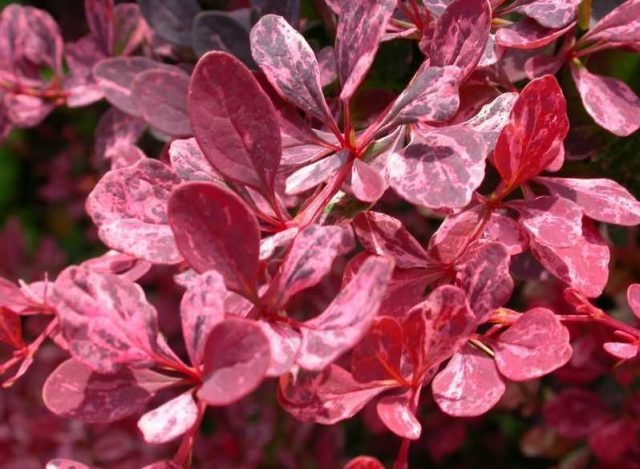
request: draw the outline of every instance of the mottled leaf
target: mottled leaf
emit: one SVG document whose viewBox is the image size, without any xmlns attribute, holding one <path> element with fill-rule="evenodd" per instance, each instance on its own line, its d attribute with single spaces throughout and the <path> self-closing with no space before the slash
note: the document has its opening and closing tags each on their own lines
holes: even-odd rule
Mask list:
<svg viewBox="0 0 640 469">
<path fill-rule="evenodd" d="M 503 47 L 530 50 L 544 47 L 552 43 L 575 27 L 575 21 L 561 29 L 552 29 L 544 27 L 534 20 L 529 18 L 525 18 L 518 21 L 511 26 L 499 28 L 495 35 L 495 39 L 496 43 Z"/>
<path fill-rule="evenodd" d="M 503 244 L 506 248 L 510 256 L 520 254 L 528 248 L 529 240 L 527 233 L 516 220 L 498 212 L 494 211 L 491 215 L 484 228 L 482 238 Z"/>
<path fill-rule="evenodd" d="M 269 341 L 271 353 L 271 362 L 266 373 L 267 377 L 275 377 L 280 376 L 290 371 L 295 364 L 300 349 L 301 339 L 300 333 L 292 328 L 285 324 L 278 324 L 278 322 L 271 322 L 262 321 L 258 322 Z"/>
<path fill-rule="evenodd" d="M 447 217 L 441 224 L 429 241 L 427 251 L 430 257 L 439 262 L 445 264 L 452 264 L 466 249 L 473 239 L 473 234 L 478 230 L 483 219 L 486 215 L 486 210 L 484 206 L 480 205 L 476 206 Z"/>
<path fill-rule="evenodd" d="M 499 374 L 492 358 L 468 344 L 462 351 L 454 355 L 445 368 L 436 375 L 432 383 L 432 390 L 434 399 L 442 411 L 449 415 L 457 417 L 473 417 L 481 415 L 488 411 L 497 404 L 505 391 L 505 384 Z"/>
<path fill-rule="evenodd" d="M 576 17 L 578 6 L 581 0 L 535 0 L 518 7 L 515 11 L 523 14 L 535 20 L 544 27 L 551 28 L 561 28 L 572 22 Z"/>
<path fill-rule="evenodd" d="M 640 128 L 640 99 L 628 85 L 616 78 L 603 76 L 591 73 L 585 67 L 572 65 L 571 72 L 586 110 L 598 124 L 618 136 L 628 136 Z"/>
<path fill-rule="evenodd" d="M 476 115 L 463 124 L 481 134 L 487 143 L 488 151 L 492 152 L 495 148 L 498 137 L 500 133 L 509 120 L 509 116 L 512 108 L 519 94 L 512 92 L 508 92 L 501 94 L 488 104 L 484 105 Z"/>
<path fill-rule="evenodd" d="M 470 202 L 473 193 L 483 180 L 487 151 L 484 139 L 474 131 L 461 127 L 448 127 L 430 131 L 415 138 L 410 145 L 401 151 L 390 156 L 388 166 L 391 187 L 406 200 L 412 203 L 433 208 L 462 208 Z"/>
<path fill-rule="evenodd" d="M 202 363 L 205 344 L 211 330 L 217 323 L 223 321 L 225 316 L 224 300 L 227 293 L 222 276 L 214 271 L 208 271 L 196 277 L 182 297 L 180 308 L 182 327 L 186 348 L 193 365 L 198 365 Z"/>
<path fill-rule="evenodd" d="M 345 101 L 351 98 L 369 70 L 388 22 L 396 7 L 397 0 L 354 0 L 340 4 L 340 11 L 335 48 L 336 48 L 336 60 L 342 87 L 340 98 Z"/>
<path fill-rule="evenodd" d="M 380 305 L 384 292 L 393 270 L 393 263 L 391 259 L 380 257 L 370 257 L 364 263 L 350 283 L 340 291 L 338 295 L 322 314 L 311 320 L 306 322 L 301 330 L 302 334 L 302 344 L 298 362 L 301 367 L 311 370 L 321 370 L 334 360 L 360 341 L 371 325 Z"/>
<path fill-rule="evenodd" d="M 254 58 L 276 90 L 287 100 L 322 121 L 333 122 L 333 118 L 324 98 L 320 81 L 319 67 L 314 53 L 302 35 L 295 30 L 284 18 L 274 15 L 266 15 L 259 20 L 251 31 L 251 49 Z"/>
<path fill-rule="evenodd" d="M 280 163 L 282 149 L 278 121 L 273 104 L 249 71 L 240 61 L 223 52 L 209 52 L 198 61 L 190 81 L 188 100 L 189 116 L 193 133 L 200 147 L 215 169 L 229 179 L 245 184 L 269 195 L 273 193 L 276 171 Z"/>
<path fill-rule="evenodd" d="M 223 275 L 227 288 L 255 299 L 258 265 L 260 233 L 257 220 L 249 208 L 238 196 L 226 189 L 213 184 L 202 182 L 190 182 L 182 185 L 172 193 L 168 204 L 169 220 L 178 248 L 189 264 L 200 273 L 209 270 L 215 270 Z"/>
<path fill-rule="evenodd" d="M 180 178 L 186 181 L 206 181 L 210 182 L 221 181 L 221 177 L 213 168 L 198 145 L 194 138 L 181 140 L 179 139 L 171 141 L 168 151 L 172 168 Z"/>
<path fill-rule="evenodd" d="M 100 239 L 109 247 L 155 263 L 163 263 L 174 264 L 180 262 L 182 258 L 176 247 L 174 238 L 168 223 L 167 214 L 167 205 L 171 191 L 180 183 L 180 179 L 170 168 L 159 161 L 145 158 L 135 165 L 110 171 L 103 176 L 88 197 L 86 204 L 87 212 L 99 229 Z"/>
<path fill-rule="evenodd" d="M 379 400 L 376 407 L 377 413 L 384 424 L 394 433 L 400 437 L 412 440 L 417 440 L 421 434 L 422 427 L 411 408 L 411 396 L 412 390 L 400 395 L 386 396 Z"/>
<path fill-rule="evenodd" d="M 114 38 L 115 33 L 114 28 L 114 4 L 113 0 L 85 0 L 84 4 L 85 8 L 85 14 L 89 28 L 91 33 L 102 47 L 104 52 L 109 55 L 113 54 Z"/>
<path fill-rule="evenodd" d="M 252 321 L 241 319 L 227 319 L 214 327 L 209 335 L 204 352 L 203 384 L 197 394 L 198 398 L 213 406 L 221 406 L 228 405 L 244 397 L 257 388 L 264 378 L 271 362 L 269 341 L 259 325 Z"/>
<path fill-rule="evenodd" d="M 582 39 L 583 41 L 608 43 L 618 48 L 620 44 L 629 45 L 637 45 L 640 40 L 640 1 L 636 0 L 625 1 L 594 25 Z"/>
<path fill-rule="evenodd" d="M 325 181 L 347 162 L 350 154 L 349 151 L 343 150 L 304 167 L 296 171 L 287 177 L 285 190 L 287 194 L 297 194 L 312 188 Z"/>
<path fill-rule="evenodd" d="M 64 362 L 49 375 L 43 387 L 43 400 L 48 409 L 56 415 L 69 419 L 75 419 L 90 423 L 106 423 L 116 421 L 142 411 L 156 392 L 175 383 L 175 379 L 146 370 L 136 370 L 124 368 L 114 374 L 104 375 L 96 373 L 77 360 L 71 359 Z"/>
</svg>

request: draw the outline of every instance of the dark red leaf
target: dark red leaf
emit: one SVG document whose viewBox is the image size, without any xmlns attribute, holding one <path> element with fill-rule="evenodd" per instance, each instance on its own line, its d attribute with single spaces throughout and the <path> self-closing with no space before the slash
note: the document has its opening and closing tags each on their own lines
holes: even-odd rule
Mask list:
<svg viewBox="0 0 640 469">
<path fill-rule="evenodd" d="M 200 10 L 197 0 L 139 0 L 140 9 L 145 19 L 156 33 L 168 41 L 181 46 L 191 46 L 191 32 L 193 20 Z"/>
<path fill-rule="evenodd" d="M 395 379 L 395 376 L 390 375 L 389 368 L 399 374 L 403 343 L 402 328 L 396 319 L 388 317 L 378 317 L 364 337 L 353 350 L 351 360 L 351 373 L 358 382 L 368 382 L 376 380 Z"/>
<path fill-rule="evenodd" d="M 142 411 L 148 402 L 158 390 L 175 384 L 176 379 L 146 370 L 136 370 L 124 368 L 113 374 L 105 375 L 96 373 L 77 360 L 71 359 L 63 363 L 51 373 L 43 387 L 43 401 L 50 411 L 64 418 L 80 420 L 91 423 L 106 423 L 116 421 Z"/>
<path fill-rule="evenodd" d="M 278 121 L 273 104 L 249 71 L 240 61 L 223 52 L 209 52 L 199 60 L 192 75 L 189 88 L 188 103 L 189 116 L 193 133 L 200 147 L 215 169 L 229 179 L 245 184 L 271 196 L 274 188 L 275 175 L 280 163 L 282 148 Z"/>
<path fill-rule="evenodd" d="M 258 268 L 260 232 L 256 218 L 243 201 L 235 194 L 219 186 L 203 182 L 190 182 L 182 185 L 172 193 L 168 204 L 169 220 L 178 248 L 189 264 L 200 273 L 209 270 L 215 270 L 223 275 L 227 288 L 255 299 Z"/>
<path fill-rule="evenodd" d="M 0 343 L 4 343 L 16 349 L 20 348 L 24 346 L 24 342 L 22 338 L 22 327 L 20 317 L 14 312 L 4 306 L 0 306 Z"/>
<path fill-rule="evenodd" d="M 302 344 L 298 362 L 301 367 L 310 370 L 321 370 L 360 341 L 371 325 L 378 310 L 393 269 L 393 261 L 389 258 L 373 256 L 365 261 L 354 278 L 340 291 L 338 295 L 322 314 L 304 324 L 302 330 Z"/>
<path fill-rule="evenodd" d="M 240 9 L 229 12 L 223 11 L 202 11 L 195 18 L 193 23 L 192 44 L 195 52 L 199 57 L 212 50 L 227 52 L 239 59 L 246 65 L 253 69 L 256 65 L 251 55 L 249 35 L 249 12 L 245 9 Z"/>
<path fill-rule="evenodd" d="M 544 421 L 564 437 L 574 439 L 583 438 L 592 434 L 611 417 L 601 398 L 596 394 L 586 389 L 571 388 L 563 390 L 546 403 L 543 409 Z"/>
<path fill-rule="evenodd" d="M 342 468 L 345 469 L 384 469 L 384 465 L 380 461 L 373 457 L 367 456 L 359 456 L 352 459 Z"/>
<path fill-rule="evenodd" d="M 228 319 L 217 324 L 211 331 L 207 340 L 204 353 L 203 384 L 197 394 L 198 398 L 213 406 L 221 406 L 228 405 L 243 398 L 257 388 L 264 378 L 271 362 L 269 341 L 259 325 L 252 321 L 241 319 Z"/>
<path fill-rule="evenodd" d="M 338 71 L 342 85 L 341 100 L 347 100 L 351 98 L 370 68 L 385 30 L 386 26 L 396 7 L 397 0 L 354 0 L 340 4 L 340 11 L 335 48 Z"/>
</svg>

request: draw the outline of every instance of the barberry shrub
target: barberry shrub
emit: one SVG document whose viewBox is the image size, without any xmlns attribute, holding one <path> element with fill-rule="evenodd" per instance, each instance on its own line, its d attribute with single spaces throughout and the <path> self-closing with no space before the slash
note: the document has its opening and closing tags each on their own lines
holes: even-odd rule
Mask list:
<svg viewBox="0 0 640 469">
<path fill-rule="evenodd" d="M 587 0 L 329 0 L 312 2 L 255 0 L 199 3 L 195 0 L 141 0 L 137 3 L 85 0 L 86 33 L 70 41 L 47 11 L 17 4 L 6 5 L 0 17 L 1 131 L 38 126 L 58 107 L 80 108 L 104 99 L 111 105 L 95 127 L 95 158 L 109 165 L 86 198 L 85 208 L 108 252 L 34 280 L 0 279 L 0 341 L 12 352 L 0 369 L 8 388 L 45 369 L 37 391 L 56 419 L 115 426 L 134 417 L 123 441 L 112 443 L 116 454 L 133 437 L 164 449 L 125 463 L 62 449 L 43 452 L 48 468 L 119 467 L 171 468 L 260 466 L 265 441 L 248 435 L 233 463 L 199 449 L 198 441 L 212 441 L 207 410 L 255 406 L 266 421 L 278 406 L 300 422 L 284 429 L 289 439 L 309 422 L 333 426 L 361 414 L 370 433 L 390 432 L 397 436 L 397 455 L 391 460 L 370 443 L 359 448 L 369 455 L 341 454 L 322 467 L 385 468 L 376 455 L 397 469 L 409 467 L 413 441 L 437 460 L 460 449 L 468 430 L 494 407 L 519 409 L 532 423 L 521 439 L 522 453 L 584 466 L 594 457 L 602 467 L 636 467 L 640 440 L 636 358 L 640 350 L 640 286 L 630 278 L 615 290 L 611 286 L 613 224 L 635 241 L 640 204 L 621 184 L 589 168 L 609 143 L 640 129 L 640 99 L 621 78 L 594 73 L 613 49 L 635 64 L 640 44 L 640 0 L 626 0 L 608 12 Z M 402 86 L 385 82 L 376 71 L 390 51 L 405 51 Z M 627 291 L 627 317 L 612 316 L 602 309 L 601 295 Z M 614 400 L 588 384 L 608 377 L 623 392 Z M 277 467 L 304 467 L 295 451 L 275 457 Z M 46 351 L 66 357 L 62 363 L 40 358 Z M 157 287 L 178 296 L 161 304 Z M 143 143 L 145 130 L 162 145 Z M 149 157 L 144 145 L 160 150 L 157 158 Z M 258 387 L 269 396 L 258 401 Z"/>
</svg>

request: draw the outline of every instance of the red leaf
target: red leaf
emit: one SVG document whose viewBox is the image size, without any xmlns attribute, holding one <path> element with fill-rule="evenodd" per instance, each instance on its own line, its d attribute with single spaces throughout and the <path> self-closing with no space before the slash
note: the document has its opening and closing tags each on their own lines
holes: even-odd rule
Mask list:
<svg viewBox="0 0 640 469">
<path fill-rule="evenodd" d="M 280 270 L 271 283 L 270 291 L 266 294 L 274 310 L 284 307 L 290 298 L 301 291 L 317 285 L 330 271 L 336 257 L 347 253 L 355 247 L 352 229 L 339 226 L 328 226 L 310 225 L 297 234 L 287 254 Z"/>
<path fill-rule="evenodd" d="M 575 19 L 580 0 L 535 0 L 518 7 L 515 11 L 523 14 L 533 19 L 546 28 L 561 28 L 567 25 Z"/>
<path fill-rule="evenodd" d="M 17 349 L 21 348 L 25 345 L 22 336 L 22 329 L 20 317 L 17 314 L 3 306 L 0 306 L 0 343 L 4 343 L 12 347 Z"/>
<path fill-rule="evenodd" d="M 359 456 L 352 459 L 342 468 L 345 469 L 385 469 L 383 464 L 380 461 L 373 457 L 367 456 Z"/>
<path fill-rule="evenodd" d="M 397 267 L 405 269 L 414 268 L 424 268 L 428 262 L 427 254 L 416 239 L 410 234 L 399 220 L 379 212 L 369 211 L 358 214 L 353 220 L 353 226 L 360 241 L 366 250 L 373 254 L 389 256 L 395 259 Z"/>
<path fill-rule="evenodd" d="M 105 59 L 96 64 L 93 70 L 93 75 L 108 101 L 115 106 L 126 113 L 140 117 L 141 114 L 132 95 L 132 85 L 135 78 L 140 73 L 158 68 L 163 68 L 162 64 L 144 57 L 139 56 L 137 57 L 117 57 Z"/>
<path fill-rule="evenodd" d="M 176 379 L 145 370 L 122 369 L 113 374 L 103 375 L 94 372 L 77 360 L 71 359 L 64 362 L 49 375 L 43 387 L 43 400 L 48 409 L 55 414 L 64 418 L 81 420 L 90 423 L 109 423 L 142 411 L 148 402 L 158 390 L 175 384 Z"/>
<path fill-rule="evenodd" d="M 470 306 L 477 319 L 478 323 L 482 323 L 486 321 L 495 309 L 505 304 L 511 296 L 513 289 L 514 283 L 509 273 L 510 257 L 504 245 L 497 243 L 478 243 L 469 249 L 462 260 L 456 276 L 456 284 L 467 293 Z"/>
<path fill-rule="evenodd" d="M 508 124 L 504 128 L 498 138 L 494 155 L 494 163 L 505 183 L 513 187 L 517 186 L 543 171 L 553 160 L 568 131 L 569 126 L 566 110 L 566 104 L 562 91 L 554 77 L 546 76 L 531 81 L 522 91 L 512 109 Z"/>
<path fill-rule="evenodd" d="M 190 284 L 181 301 L 180 308 L 182 327 L 186 348 L 192 364 L 197 366 L 202 363 L 205 344 L 211 330 L 216 324 L 224 320 L 225 316 L 224 302 L 227 291 L 222 277 L 215 271 L 208 271 L 198 276 Z"/>
<path fill-rule="evenodd" d="M 550 272 L 559 279 L 576 288 L 589 297 L 596 297 L 601 294 L 606 284 L 608 276 L 608 266 L 610 258 L 609 248 L 596 228 L 587 221 L 583 220 L 582 235 L 574 246 L 560 248 L 547 246 L 532 240 L 531 251 L 536 259 Z"/>
<path fill-rule="evenodd" d="M 463 127 L 449 127 L 437 129 L 421 134 L 404 149 L 389 158 L 388 167 L 391 185 L 403 198 L 412 203 L 432 208 L 457 208 L 466 206 L 471 200 L 472 195 L 484 178 L 485 160 L 487 152 L 484 140 L 479 134 Z"/>
<path fill-rule="evenodd" d="M 461 68 L 465 77 L 469 75 L 475 68 L 484 52 L 486 44 L 489 38 L 491 17 L 491 7 L 488 0 L 454 0 L 446 9 L 436 24 L 431 45 L 430 57 L 432 65 L 438 66 L 455 65 Z"/>
<path fill-rule="evenodd" d="M 578 205 L 567 199 L 553 196 L 539 196 L 534 199 L 508 202 L 508 206 L 518 211 L 520 215 L 520 222 L 533 237 L 536 241 L 551 247 L 568 247 L 574 245 L 582 234 L 582 210 Z"/>
<path fill-rule="evenodd" d="M 477 205 L 468 209 L 447 217 L 441 224 L 438 229 L 429 240 L 427 251 L 430 257 L 444 264 L 451 264 L 462 255 L 472 240 L 475 232 L 479 228 L 486 211 L 484 206 Z"/>
<path fill-rule="evenodd" d="M 569 332 L 552 311 L 544 308 L 534 308 L 525 313 L 505 332 L 500 335 L 494 346 L 496 364 L 500 372 L 506 377 L 514 381 L 524 381 L 541 377 L 561 367 L 571 359 L 572 351 L 569 341 Z"/>
<path fill-rule="evenodd" d="M 204 353 L 203 384 L 197 394 L 198 398 L 213 406 L 221 406 L 228 405 L 243 398 L 257 388 L 263 380 L 271 361 L 269 341 L 259 325 L 252 321 L 241 319 L 227 319 L 214 327 L 208 337 Z"/>
<path fill-rule="evenodd" d="M 608 463 L 614 466 L 619 462 L 624 460 L 624 454 L 628 451 L 634 448 L 637 444 L 637 436 L 640 429 L 638 423 L 628 418 L 623 418 L 606 423 L 599 427 L 590 435 L 588 440 L 589 446 L 598 459 L 605 463 Z"/>
<path fill-rule="evenodd" d="M 378 317 L 364 337 L 353 350 L 351 360 L 351 372 L 355 380 L 364 383 L 377 380 L 394 379 L 396 377 L 389 374 L 388 367 L 399 375 L 403 343 L 402 329 L 398 321 L 389 317 Z"/>
<path fill-rule="evenodd" d="M 289 25 L 284 18 L 274 15 L 266 15 L 259 20 L 251 31 L 251 45 L 252 55 L 271 83 L 281 96 L 306 112 L 325 122 L 333 122 L 333 117 L 325 101 L 320 80 L 319 66 L 313 51 L 302 35 Z"/>
<path fill-rule="evenodd" d="M 640 98 L 625 83 L 618 79 L 590 73 L 587 69 L 581 66 L 571 65 L 572 75 L 586 110 L 598 124 L 618 136 L 628 136 L 640 128 Z"/>
<path fill-rule="evenodd" d="M 188 391 L 166 402 L 160 406 L 144 414 L 138 421 L 137 425 L 143 435 L 146 442 L 154 444 L 159 444 L 168 442 L 178 437 L 188 431 L 196 423 L 198 416 L 198 408 L 193 398 L 192 391 Z"/>
<path fill-rule="evenodd" d="M 187 94 L 189 83 L 189 75 L 178 67 L 168 67 L 145 71 L 136 75 L 132 85 L 132 95 L 141 116 L 152 126 L 164 133 L 175 136 L 184 136 L 192 134 L 187 113 Z"/>
<path fill-rule="evenodd" d="M 640 319 L 640 284 L 636 283 L 629 286 L 627 290 L 627 301 L 630 307 L 637 318 Z"/>
<path fill-rule="evenodd" d="M 436 375 L 432 383 L 433 396 L 440 409 L 447 414 L 457 417 L 474 417 L 485 413 L 498 403 L 505 391 L 505 385 L 496 368 L 492 358 L 468 344 L 462 351 L 454 355 L 445 368 Z"/>
<path fill-rule="evenodd" d="M 229 179 L 249 186 L 271 197 L 274 189 L 275 175 L 280 163 L 282 148 L 278 122 L 275 110 L 269 98 L 247 68 L 238 60 L 228 54 L 221 52 L 209 52 L 199 60 L 192 75 L 189 87 L 188 102 L 189 117 L 193 133 L 200 147 L 215 169 Z"/>
<path fill-rule="evenodd" d="M 182 258 L 175 244 L 175 240 L 167 219 L 167 204 L 170 193 L 180 182 L 178 176 L 168 167 L 159 161 L 145 158 L 132 166 L 110 171 L 103 176 L 88 197 L 86 204 L 87 211 L 99 229 L 98 233 L 102 241 L 111 248 L 156 263 L 174 264 L 180 262 Z"/>
<path fill-rule="evenodd" d="M 337 65 L 342 87 L 340 98 L 345 101 L 351 98 L 370 68 L 387 25 L 396 7 L 397 0 L 353 0 L 341 3 L 335 48 Z"/>
<path fill-rule="evenodd" d="M 280 378 L 278 393 L 278 399 L 283 408 L 296 418 L 302 421 L 311 421 L 323 424 L 332 424 L 351 417 L 361 410 L 368 402 L 381 393 L 395 386 L 392 385 L 380 385 L 376 383 L 363 384 L 355 381 L 351 375 L 343 369 L 333 364 L 331 364 L 322 371 L 316 372 L 300 371 L 295 378 L 291 375 L 286 375 Z"/>
<path fill-rule="evenodd" d="M 634 226 L 640 224 L 640 202 L 618 183 L 609 179 L 581 179 L 538 177 L 536 181 L 546 186 L 552 194 L 574 201 L 583 209 L 585 215 L 595 220 L 615 224 L 627 226 Z"/>
<path fill-rule="evenodd" d="M 116 371 L 122 364 L 140 367 L 152 365 L 157 349 L 158 332 L 157 313 L 154 307 L 148 303 L 140 286 L 115 275 L 95 272 L 84 268 L 71 266 L 61 273 L 56 280 L 52 297 L 52 302 L 57 311 L 62 335 L 68 341 L 71 355 L 99 372 L 108 373 Z"/>
<path fill-rule="evenodd" d="M 298 362 L 301 367 L 310 370 L 321 370 L 334 360 L 359 342 L 371 325 L 378 310 L 393 269 L 392 259 L 372 256 L 365 261 L 356 275 L 347 286 L 342 289 L 338 295 L 322 314 L 303 324 L 302 333 L 302 344 Z"/>
<path fill-rule="evenodd" d="M 252 212 L 237 195 L 219 186 L 203 182 L 190 182 L 182 185 L 172 193 L 168 204 L 169 222 L 174 233 L 178 248 L 189 264 L 200 273 L 209 270 L 217 270 L 224 278 L 227 288 L 251 298 L 255 298 L 258 264 L 260 233 L 258 223 Z"/>
<path fill-rule="evenodd" d="M 379 400 L 377 404 L 377 414 L 386 426 L 393 432 L 400 437 L 412 440 L 417 440 L 420 436 L 422 427 L 411 408 L 411 391 L 404 394 L 395 396 L 386 396 Z"/>
</svg>

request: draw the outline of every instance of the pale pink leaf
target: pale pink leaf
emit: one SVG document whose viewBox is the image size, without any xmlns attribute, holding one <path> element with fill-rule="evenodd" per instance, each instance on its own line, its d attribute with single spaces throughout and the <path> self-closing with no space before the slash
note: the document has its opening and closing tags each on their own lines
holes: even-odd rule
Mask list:
<svg viewBox="0 0 640 469">
<path fill-rule="evenodd" d="M 603 344 L 603 349 L 611 355 L 622 360 L 628 360 L 633 358 L 637 355 L 639 351 L 639 347 L 637 344 L 617 342 L 607 342 Z"/>
<path fill-rule="evenodd" d="M 580 0 L 535 0 L 518 7 L 515 11 L 523 14 L 535 20 L 543 26 L 549 28 L 561 28 L 572 22 L 576 18 L 577 10 Z"/>
<path fill-rule="evenodd" d="M 55 459 L 50 461 L 46 464 L 45 469 L 95 469 L 91 467 L 73 460 L 65 459 Z"/>
<path fill-rule="evenodd" d="M 198 408 L 193 398 L 191 390 L 170 400 L 158 407 L 144 414 L 138 421 L 137 425 L 143 435 L 144 439 L 147 443 L 160 444 L 168 442 L 178 437 L 188 431 L 195 423 L 198 417 Z"/>
<path fill-rule="evenodd" d="M 178 176 L 185 181 L 203 181 L 214 182 L 221 181 L 222 177 L 216 172 L 204 155 L 194 138 L 190 138 L 182 140 L 178 139 L 171 142 L 169 149 L 169 154 L 171 166 Z"/>
<path fill-rule="evenodd" d="M 387 184 L 383 176 L 377 170 L 367 163 L 357 158 L 352 166 L 351 181 L 351 188 L 354 195 L 358 200 L 369 203 L 373 203 L 380 199 L 387 188 Z"/>
<path fill-rule="evenodd" d="M 530 50 L 541 48 L 550 44 L 576 26 L 574 21 L 561 29 L 553 29 L 544 27 L 534 20 L 529 18 L 525 18 L 518 21 L 511 26 L 498 29 L 495 36 L 496 43 L 503 47 Z"/>
<path fill-rule="evenodd" d="M 287 194 L 297 194 L 310 189 L 325 181 L 346 163 L 349 157 L 349 152 L 345 150 L 329 156 L 306 166 L 296 171 L 287 177 L 285 184 L 285 190 Z"/>
<path fill-rule="evenodd" d="M 280 376 L 290 371 L 295 364 L 300 349 L 301 339 L 300 333 L 289 326 L 275 322 L 258 321 L 258 323 L 269 341 L 271 353 L 271 362 L 265 376 L 272 377 Z"/>
<path fill-rule="evenodd" d="M 493 151 L 500 133 L 509 120 L 509 115 L 519 94 L 512 92 L 507 92 L 501 94 L 489 103 L 483 106 L 477 114 L 463 124 L 481 134 L 486 141 L 489 152 Z"/>
<path fill-rule="evenodd" d="M 411 408 L 411 390 L 407 393 L 395 396 L 386 396 L 379 400 L 376 407 L 377 413 L 384 424 L 394 433 L 400 437 L 412 440 L 417 440 L 421 434 L 422 427 Z"/>
<path fill-rule="evenodd" d="M 494 210 L 486 224 L 482 236 L 483 239 L 499 242 L 507 248 L 509 255 L 513 256 L 524 252 L 528 247 L 529 241 L 528 236 L 522 227 L 514 219 L 495 211 Z"/>
</svg>

